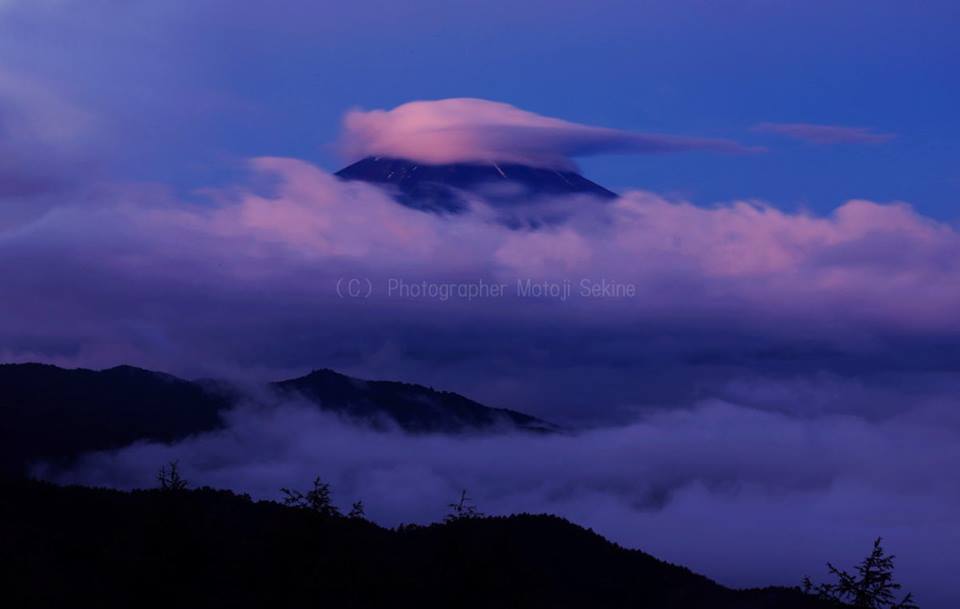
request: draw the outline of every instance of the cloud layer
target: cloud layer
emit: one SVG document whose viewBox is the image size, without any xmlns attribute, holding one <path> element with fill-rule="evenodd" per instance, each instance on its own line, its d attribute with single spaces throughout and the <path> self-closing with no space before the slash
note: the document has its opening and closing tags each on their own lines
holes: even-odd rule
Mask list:
<svg viewBox="0 0 960 609">
<path fill-rule="evenodd" d="M 52 88 L 36 80 L 0 67 L 0 227 L 33 218 L 58 202 L 54 198 L 62 198 L 68 190 L 75 190 L 83 173 L 87 182 L 93 182 L 96 173 L 93 159 L 96 154 L 91 138 L 95 120 L 92 115 L 66 101 Z"/>
<path fill-rule="evenodd" d="M 907 417 L 885 423 L 838 415 L 800 418 L 709 400 L 692 408 L 651 414 L 629 425 L 564 436 L 415 436 L 356 428 L 307 406 L 292 403 L 272 411 L 247 406 L 229 414 L 227 429 L 171 445 L 138 444 L 118 452 L 89 456 L 70 471 L 54 475 L 59 481 L 127 488 L 152 486 L 158 466 L 176 459 L 192 484 L 232 488 L 264 498 L 278 499 L 280 487 L 305 488 L 317 474 L 333 485 L 335 502 L 344 507 L 362 498 L 372 518 L 386 525 L 440 520 L 454 497 L 465 487 L 485 513 L 544 512 L 561 514 L 629 546 L 638 547 L 736 586 L 797 585 L 804 574 L 822 576 L 826 559 L 847 566 L 862 557 L 878 534 L 898 556 L 898 575 L 925 606 L 942 606 L 957 594 L 941 587 L 960 566 L 960 498 L 951 467 L 960 460 L 960 426 Z"/>
<path fill-rule="evenodd" d="M 555 168 L 572 168 L 574 157 L 602 154 L 654 154 L 698 150 L 741 153 L 759 150 L 729 140 L 637 133 L 578 124 L 525 111 L 504 103 L 468 98 L 407 102 L 391 110 L 351 111 L 345 117 L 342 145 L 346 155 L 353 158 L 369 156 L 399 157 L 430 164 L 469 162 L 493 162 L 516 163 Z"/>
<path fill-rule="evenodd" d="M 414 380 L 461 391 L 496 405 L 537 412 L 551 418 L 597 419 L 694 399 L 698 392 L 727 396 L 740 378 L 789 380 L 797 387 L 817 387 L 819 409 L 880 410 L 899 401 L 868 388 L 882 386 L 894 396 L 918 391 L 955 369 L 960 346 L 960 235 L 951 225 L 920 216 L 907 205 L 849 201 L 828 216 L 783 212 L 757 202 L 738 202 L 705 208 L 643 192 L 630 192 L 609 205 L 579 198 L 550 202 L 569 219 L 548 229 L 519 231 L 504 228 L 482 200 L 473 200 L 473 213 L 443 218 L 405 208 L 371 185 L 344 183 L 306 162 L 272 158 L 253 161 L 251 181 L 206 192 L 206 204 L 188 204 L 158 189 L 135 186 L 105 190 L 84 204 L 57 206 L 38 219 L 0 231 L 0 271 L 6 290 L 0 323 L 4 359 L 100 366 L 126 362 L 188 375 L 254 375 L 271 379 L 325 365 L 368 377 Z M 412 296 L 389 290 L 390 280 L 435 284 L 504 284 L 502 296 L 486 298 Z M 567 296 L 521 294 L 518 281 L 570 286 Z M 372 294 L 338 294 L 338 282 L 360 279 Z M 630 295 L 603 293 L 603 285 L 630 286 Z M 597 407 L 592 387 L 601 387 L 606 399 Z"/>
</svg>

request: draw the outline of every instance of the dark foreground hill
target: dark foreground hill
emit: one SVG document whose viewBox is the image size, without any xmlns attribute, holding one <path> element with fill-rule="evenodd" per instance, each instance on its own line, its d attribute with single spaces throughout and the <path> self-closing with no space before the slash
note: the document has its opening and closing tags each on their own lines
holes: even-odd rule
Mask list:
<svg viewBox="0 0 960 609">
<path fill-rule="evenodd" d="M 796 590 L 779 588 L 743 591 L 730 590 L 684 568 L 665 563 L 639 551 L 627 550 L 558 517 L 525 515 L 500 518 L 461 519 L 443 524 L 387 530 L 360 519 L 334 518 L 215 490 L 125 492 L 18 481 L 3 483 L 0 493 L 0 564 L 7 582 L 0 592 L 4 607 L 194 608 L 282 607 L 465 609 L 477 608 L 582 609 L 629 608 L 674 609 L 815 609 L 826 607 Z"/>
<path fill-rule="evenodd" d="M 126 366 L 103 370 L 67 369 L 41 364 L 0 364 L 0 471 L 19 473 L 36 460 L 66 462 L 83 453 L 121 448 L 138 440 L 168 442 L 221 427 L 221 414 L 241 400 L 264 401 L 266 406 L 290 399 L 304 400 L 320 408 L 366 424 L 392 423 L 412 433 L 494 432 L 506 429 L 540 432 L 556 429 L 548 423 L 518 412 L 487 407 L 462 396 L 414 384 L 359 380 L 325 369 L 303 377 L 271 384 L 267 391 L 249 394 L 224 383 L 187 381 L 167 374 Z"/>
</svg>

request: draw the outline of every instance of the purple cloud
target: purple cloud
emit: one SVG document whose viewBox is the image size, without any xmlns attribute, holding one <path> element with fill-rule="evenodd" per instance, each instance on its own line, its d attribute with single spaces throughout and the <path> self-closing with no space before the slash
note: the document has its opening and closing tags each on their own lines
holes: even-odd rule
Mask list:
<svg viewBox="0 0 960 609">
<path fill-rule="evenodd" d="M 187 375 L 278 377 L 325 365 L 363 376 L 412 380 L 467 392 L 494 405 L 534 411 L 549 418 L 596 420 L 622 419 L 642 408 L 692 399 L 696 390 L 726 396 L 739 376 L 767 378 L 824 372 L 861 379 L 868 375 L 897 378 L 918 368 L 950 369 L 960 348 L 960 235 L 953 226 L 917 214 L 908 205 L 849 201 L 827 216 L 784 212 L 762 204 L 741 202 L 705 208 L 643 192 L 629 192 L 605 206 L 588 199 L 557 200 L 550 204 L 566 211 L 566 223 L 534 231 L 506 230 L 480 198 L 473 200 L 473 213 L 444 218 L 402 207 L 374 186 L 340 181 L 309 163 L 290 159 L 260 159 L 253 162 L 254 180 L 208 191 L 207 205 L 186 204 L 156 189 L 139 186 L 105 189 L 87 203 L 58 206 L 41 218 L 0 231 L 0 272 L 6 292 L 0 303 L 0 343 L 4 360 L 37 359 L 71 365 L 107 366 L 125 362 Z M 502 296 L 492 298 L 416 296 L 390 289 L 391 280 L 434 285 L 504 284 Z M 847 383 L 816 408 L 893 411 Z M 527 281 L 569 286 L 568 298 L 524 296 L 518 286 Z M 369 280 L 374 292 L 367 299 L 340 298 L 336 284 L 344 278 Z M 582 281 L 630 286 L 630 296 L 584 295 Z M 603 406 L 596 406 L 595 386 L 605 387 Z M 576 381 L 584 376 L 598 380 L 597 386 Z"/>
<path fill-rule="evenodd" d="M 768 122 L 759 124 L 753 127 L 752 131 L 777 134 L 808 143 L 824 145 L 837 144 L 874 144 L 886 142 L 894 138 L 894 134 L 878 132 L 871 128 L 803 123 L 774 123 Z"/>
<path fill-rule="evenodd" d="M 91 114 L 66 101 L 52 86 L 0 67 L 0 228 L 19 224 L 41 215 L 53 206 L 61 204 L 67 193 L 92 184 L 98 174 L 93 159 L 96 153 L 91 141 L 96 120 Z"/>
<path fill-rule="evenodd" d="M 192 484 L 231 488 L 276 500 L 280 487 L 305 487 L 317 474 L 333 485 L 334 501 L 344 506 L 362 498 L 372 518 L 386 525 L 439 520 L 450 498 L 466 487 L 485 513 L 548 512 L 566 516 L 628 546 L 640 548 L 736 586 L 797 585 L 804 573 L 820 573 L 825 560 L 852 564 L 879 534 L 898 554 L 898 575 L 929 607 L 954 607 L 958 594 L 947 584 L 960 564 L 960 498 L 952 465 L 960 459 L 960 430 L 956 417 L 923 420 L 913 417 L 873 422 L 857 417 L 830 415 L 801 418 L 708 400 L 691 408 L 677 408 L 649 414 L 625 426 L 548 437 L 517 434 L 486 436 L 420 436 L 358 428 L 308 406 L 292 403 L 273 409 L 242 407 L 228 414 L 228 428 L 170 445 L 139 443 L 117 452 L 90 455 L 67 472 L 37 471 L 63 482 L 128 488 L 153 486 L 158 465 L 177 459 Z"/>
<path fill-rule="evenodd" d="M 714 319 L 742 318 L 817 323 L 839 319 L 894 329 L 960 330 L 954 311 L 960 304 L 960 235 L 951 225 L 920 216 L 907 205 L 850 200 L 828 216 L 784 212 L 762 204 L 741 202 L 706 208 L 641 192 L 629 192 L 609 206 L 576 199 L 554 203 L 570 211 L 567 223 L 538 231 L 513 231 L 496 224 L 481 199 L 474 200 L 474 213 L 454 218 L 437 217 L 400 206 L 376 187 L 340 181 L 309 163 L 290 159 L 258 159 L 251 164 L 256 174 L 276 183 L 268 193 L 243 184 L 209 192 L 210 206 L 187 205 L 142 187 L 116 189 L 92 204 L 63 207 L 39 222 L 0 234 L 3 262 L 29 256 L 37 265 L 50 256 L 84 253 L 84 295 L 108 290 L 108 274 L 147 284 L 213 282 L 211 289 L 244 290 L 255 287 L 250 281 L 280 282 L 318 296 L 332 292 L 334 280 L 348 270 L 372 278 L 381 289 L 390 276 L 414 281 L 483 278 L 514 284 L 518 279 L 557 280 L 601 277 L 633 285 L 641 297 L 604 302 L 585 300 L 538 304 L 544 315 L 588 315 L 599 306 L 623 319 L 680 318 L 691 314 Z M 531 303 L 515 296 L 492 305 L 453 300 L 422 305 L 451 312 L 487 308 L 521 311 Z M 33 276 L 19 291 L 8 290 L 8 299 L 30 299 L 46 282 Z M 391 308 L 394 301 L 380 289 L 370 305 Z M 22 264 L 2 264 L 10 282 L 22 272 Z M 299 271 L 316 279 L 300 287 Z"/>
</svg>

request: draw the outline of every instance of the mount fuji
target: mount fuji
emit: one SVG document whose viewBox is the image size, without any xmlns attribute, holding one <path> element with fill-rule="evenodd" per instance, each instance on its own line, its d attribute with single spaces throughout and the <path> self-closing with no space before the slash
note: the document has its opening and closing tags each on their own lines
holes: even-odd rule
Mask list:
<svg viewBox="0 0 960 609">
<path fill-rule="evenodd" d="M 370 156 L 339 170 L 335 175 L 344 180 L 366 182 L 386 188 L 398 202 L 411 208 L 438 213 L 461 213 L 468 209 L 470 195 L 479 196 L 495 207 L 507 207 L 540 199 L 576 195 L 593 197 L 602 200 L 616 199 L 617 194 L 572 171 L 518 164 L 489 162 L 481 163 L 424 164 L 404 159 Z"/>
</svg>

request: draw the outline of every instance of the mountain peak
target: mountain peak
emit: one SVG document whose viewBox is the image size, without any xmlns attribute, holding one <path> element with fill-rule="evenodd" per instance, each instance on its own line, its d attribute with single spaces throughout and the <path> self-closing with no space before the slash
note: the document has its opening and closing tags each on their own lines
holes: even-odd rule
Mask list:
<svg viewBox="0 0 960 609">
<path fill-rule="evenodd" d="M 423 433 L 476 431 L 508 428 L 534 432 L 554 432 L 560 429 L 554 425 L 526 414 L 506 409 L 489 407 L 461 395 L 416 384 L 393 381 L 377 381 L 355 378 L 327 369 L 318 369 L 305 376 L 270 384 L 281 396 L 295 394 L 305 398 L 324 409 L 371 422 L 383 417 L 388 418 L 407 431 Z"/>
<path fill-rule="evenodd" d="M 592 196 L 606 201 L 618 197 L 615 193 L 585 178 L 576 172 L 511 163 L 461 163 L 430 165 L 399 158 L 381 157 L 367 157 L 340 170 L 335 175 L 344 180 L 365 182 L 388 188 L 398 202 L 416 209 L 442 213 L 458 213 L 466 210 L 467 204 L 464 193 L 477 194 L 494 205 L 508 205 L 539 198 L 578 195 Z"/>
</svg>

